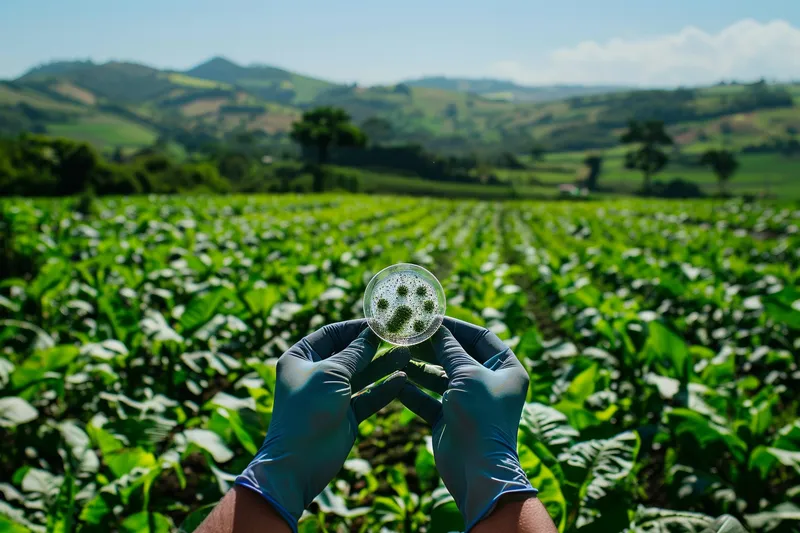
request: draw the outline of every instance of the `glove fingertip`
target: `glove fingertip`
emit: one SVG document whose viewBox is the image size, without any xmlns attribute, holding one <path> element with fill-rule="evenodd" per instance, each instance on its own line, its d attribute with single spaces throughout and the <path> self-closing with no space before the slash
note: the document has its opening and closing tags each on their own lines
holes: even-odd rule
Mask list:
<svg viewBox="0 0 800 533">
<path fill-rule="evenodd" d="M 405 373 L 401 371 L 397 371 L 392 374 L 385 380 L 381 383 L 365 390 L 352 398 L 352 406 L 356 420 L 359 424 L 390 403 L 393 399 L 397 397 L 407 382 L 407 377 Z"/>
<path fill-rule="evenodd" d="M 372 347 L 377 349 L 380 343 L 380 339 L 374 332 L 370 327 L 366 327 L 358 336 L 358 338 L 364 339 L 366 343 Z"/>
</svg>

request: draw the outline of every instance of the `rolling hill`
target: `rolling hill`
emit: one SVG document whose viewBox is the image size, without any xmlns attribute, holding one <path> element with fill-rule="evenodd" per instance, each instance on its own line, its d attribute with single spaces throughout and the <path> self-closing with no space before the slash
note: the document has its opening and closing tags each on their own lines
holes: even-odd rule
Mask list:
<svg viewBox="0 0 800 533">
<path fill-rule="evenodd" d="M 221 82 L 240 87 L 252 94 L 266 100 L 288 105 L 300 105 L 312 103 L 319 94 L 337 86 L 333 83 L 268 66 L 261 65 L 241 66 L 231 61 L 221 57 L 216 57 L 185 72 L 190 76 Z"/>
<path fill-rule="evenodd" d="M 93 63 L 89 61 L 58 62 L 36 67 L 17 80 L 0 85 L 0 132 L 38 131 L 84 138 L 102 146 L 138 146 L 159 135 L 182 131 L 219 137 L 238 131 L 260 131 L 273 143 L 288 143 L 287 134 L 304 109 L 319 105 L 343 106 L 359 125 L 378 116 L 390 124 L 389 142 L 418 143 L 441 153 L 496 152 L 507 151 L 525 154 L 536 143 L 553 153 L 611 149 L 618 144 L 618 136 L 630 118 L 657 118 L 665 121 L 682 150 L 724 145 L 739 149 L 765 150 L 800 131 L 800 85 L 736 84 L 701 88 L 635 92 L 612 87 L 523 87 L 503 81 L 430 78 L 387 86 L 364 87 L 337 84 L 264 65 L 242 66 L 218 56 L 184 72 L 161 70 L 130 62 Z M 498 92 L 520 93 L 514 100 L 544 98 L 557 94 L 570 97 L 552 101 L 512 101 L 496 97 Z"/>
<path fill-rule="evenodd" d="M 460 78 L 451 78 L 438 76 L 409 80 L 402 83 L 414 87 L 418 87 L 476 94 L 485 98 L 496 100 L 503 100 L 515 102 L 544 102 L 561 100 L 573 97 L 587 96 L 625 91 L 631 89 L 620 86 L 555 85 L 534 87 L 520 85 L 510 81 L 485 78 L 480 79 Z"/>
<path fill-rule="evenodd" d="M 69 135 L 74 131 L 78 132 L 77 138 L 87 140 L 82 133 L 85 122 L 93 125 L 87 129 L 97 129 L 96 122 L 119 124 L 122 131 L 93 139 L 94 143 L 103 146 L 140 146 L 145 137 L 128 126 L 131 122 L 151 131 L 153 138 L 161 134 L 182 130 L 217 136 L 238 129 L 260 130 L 268 134 L 284 133 L 300 115 L 299 109 L 264 99 L 229 83 L 194 77 L 186 73 L 160 70 L 132 63 L 112 62 L 101 64 L 86 62 L 66 62 L 37 67 L 13 82 L 5 82 L 0 97 L 0 131 L 13 130 L 14 123 L 28 125 L 17 129 Z"/>
</svg>

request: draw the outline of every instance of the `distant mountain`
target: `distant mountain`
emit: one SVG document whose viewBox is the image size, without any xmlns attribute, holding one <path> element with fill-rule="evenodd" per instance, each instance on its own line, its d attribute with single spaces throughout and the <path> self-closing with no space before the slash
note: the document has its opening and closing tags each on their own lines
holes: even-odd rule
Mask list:
<svg viewBox="0 0 800 533">
<path fill-rule="evenodd" d="M 96 98 L 117 102 L 140 103 L 156 98 L 168 92 L 172 86 L 168 74 L 152 67 L 130 62 L 110 62 L 99 64 L 88 62 L 56 62 L 33 69 L 15 81 L 44 88 L 56 81 L 62 83 L 67 82 L 94 94 Z"/>
<path fill-rule="evenodd" d="M 90 60 L 80 61 L 79 59 L 75 61 L 55 61 L 36 66 L 27 71 L 23 76 L 50 75 L 57 75 L 83 68 L 96 66 L 94 62 Z"/>
<path fill-rule="evenodd" d="M 268 134 L 285 132 L 301 113 L 298 109 L 261 98 L 229 83 L 193 77 L 181 72 L 159 70 L 145 65 L 123 62 L 94 63 L 90 62 L 56 62 L 33 69 L 21 77 L 0 87 L 0 124 L 0 132 L 35 131 L 58 134 L 90 141 L 100 145 L 135 146 L 150 143 L 156 135 L 186 131 L 218 136 L 243 128 Z"/>
<path fill-rule="evenodd" d="M 424 78 L 394 85 L 369 87 L 342 85 L 264 65 L 243 66 L 218 56 L 184 72 L 162 70 L 131 62 L 62 61 L 38 66 L 15 81 L 0 83 L 0 134 L 34 131 L 76 138 L 104 146 L 144 146 L 159 136 L 217 138 L 246 131 L 257 133 L 275 143 L 290 143 L 288 133 L 305 108 L 326 105 L 344 108 L 360 126 L 382 118 L 385 141 L 396 143 L 418 143 L 438 153 L 470 153 L 527 152 L 536 143 L 551 151 L 572 151 L 607 148 L 618 145 L 619 131 L 631 118 L 664 120 L 679 144 L 731 142 L 731 146 L 764 146 L 800 127 L 800 107 L 794 107 L 795 97 L 800 103 L 800 86 L 758 84 L 670 90 L 628 90 L 611 86 L 568 86 L 525 87 L 508 81 L 485 79 Z M 748 114 L 764 112 L 763 118 Z"/>
<path fill-rule="evenodd" d="M 185 72 L 189 76 L 227 83 L 241 87 L 251 93 L 264 99 L 290 105 L 300 105 L 312 102 L 320 94 L 337 86 L 334 83 L 298 74 L 274 67 L 263 65 L 242 66 L 222 57 L 215 57 Z"/>
<path fill-rule="evenodd" d="M 413 80 L 405 81 L 404 84 L 415 87 L 421 87 L 477 94 L 490 99 L 502 100 L 518 102 L 544 102 L 565 99 L 580 96 L 587 96 L 631 90 L 622 86 L 595 86 L 573 85 L 525 86 L 509 81 L 486 78 L 477 79 L 438 77 L 426 77 Z"/>
</svg>

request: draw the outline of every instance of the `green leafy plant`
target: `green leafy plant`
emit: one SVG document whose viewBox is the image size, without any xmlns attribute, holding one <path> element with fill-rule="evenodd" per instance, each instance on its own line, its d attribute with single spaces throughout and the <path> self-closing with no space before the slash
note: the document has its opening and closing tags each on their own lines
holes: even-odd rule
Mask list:
<svg viewBox="0 0 800 533">
<path fill-rule="evenodd" d="M 796 531 L 800 514 L 800 439 L 797 361 L 800 316 L 798 212 L 793 205 L 728 201 L 669 202 L 637 200 L 577 204 L 508 203 L 327 195 L 182 199 L 157 195 L 147 198 L 97 198 L 95 217 L 75 212 L 73 199 L 2 201 L 3 224 L 20 264 L 0 279 L 0 424 L 3 431 L 0 531 L 191 531 L 201 522 L 260 446 L 270 422 L 274 399 L 276 358 L 298 340 L 328 322 L 356 318 L 366 281 L 385 266 L 413 258 L 438 275 L 448 297 L 447 315 L 486 326 L 512 347 L 532 378 L 518 436 L 519 459 L 560 532 L 628 531 L 668 533 L 681 532 Z M 444 533 L 463 530 L 460 513 L 438 477 L 426 427 L 395 404 L 361 424 L 357 443 L 344 468 L 302 519 L 300 532 L 367 531 Z M 447 378 L 443 369 L 429 366 L 429 385 Z M 437 304 L 412 294 L 429 314 Z M 416 322 L 409 306 L 402 325 Z"/>
</svg>

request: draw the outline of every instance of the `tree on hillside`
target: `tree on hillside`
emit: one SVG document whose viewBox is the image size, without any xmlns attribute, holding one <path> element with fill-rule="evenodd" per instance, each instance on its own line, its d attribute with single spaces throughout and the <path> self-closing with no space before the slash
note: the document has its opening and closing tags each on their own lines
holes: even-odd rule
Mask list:
<svg viewBox="0 0 800 533">
<path fill-rule="evenodd" d="M 531 148 L 530 153 L 532 157 L 533 161 L 542 161 L 546 152 L 543 146 L 536 144 Z"/>
<path fill-rule="evenodd" d="M 304 113 L 301 120 L 292 124 L 291 138 L 305 149 L 315 150 L 318 165 L 323 165 L 327 163 L 331 148 L 336 147 L 357 147 L 366 145 L 366 137 L 360 129 L 351 123 L 351 118 L 347 112 L 342 109 L 331 107 L 319 107 Z M 323 190 L 324 174 L 322 169 L 318 168 L 314 173 L 313 191 L 318 192 Z"/>
<path fill-rule="evenodd" d="M 727 182 L 732 176 L 738 168 L 739 164 L 734 154 L 726 150 L 708 150 L 701 156 L 700 163 L 710 167 L 717 177 L 720 185 L 720 195 L 725 192 L 725 186 Z"/>
<path fill-rule="evenodd" d="M 643 122 L 631 120 L 628 125 L 628 131 L 623 134 L 620 140 L 623 144 L 637 144 L 638 148 L 627 153 L 624 166 L 628 169 L 641 171 L 644 176 L 644 193 L 649 194 L 652 189 L 652 176 L 662 170 L 670 160 L 661 147 L 673 145 L 673 140 L 665 131 L 663 121 L 652 120 Z"/>
<path fill-rule="evenodd" d="M 586 187 L 591 191 L 597 190 L 598 181 L 602 168 L 602 156 L 595 154 L 586 156 L 583 162 L 588 169 L 588 173 L 584 181 Z"/>
</svg>

